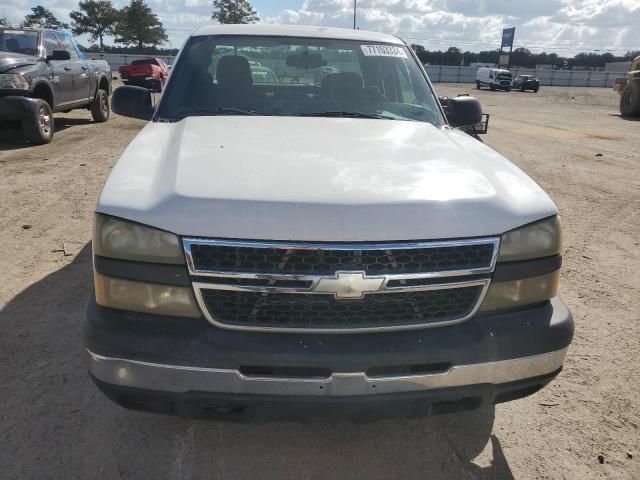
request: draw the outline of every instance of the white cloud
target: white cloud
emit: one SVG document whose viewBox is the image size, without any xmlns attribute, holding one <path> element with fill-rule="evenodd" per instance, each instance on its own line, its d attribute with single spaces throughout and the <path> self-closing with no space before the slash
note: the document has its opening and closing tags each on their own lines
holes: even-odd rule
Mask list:
<svg viewBox="0 0 640 480">
<path fill-rule="evenodd" d="M 394 33 L 410 42 L 421 43 L 432 49 L 444 49 L 453 44 L 468 50 L 493 49 L 499 47 L 502 27 L 516 26 L 516 46 L 523 46 L 536 51 L 542 50 L 555 51 L 560 54 L 571 55 L 583 50 L 612 50 L 616 53 L 622 53 L 627 50 L 640 48 L 637 37 L 637 27 L 640 23 L 640 0 L 547 0 L 525 1 L 481 0 L 358 0 L 358 22 L 359 28 Z M 299 11 L 288 10 L 266 20 L 275 23 L 309 24 L 348 27 L 353 23 L 353 0 L 305 0 Z"/>
<path fill-rule="evenodd" d="M 493 0 L 358 0 L 358 24 L 360 28 L 394 33 L 412 43 L 420 43 L 431 49 L 445 49 L 452 44 L 471 51 L 494 49 L 499 46 L 502 27 L 517 27 L 515 40 L 516 46 L 523 46 L 536 51 L 545 50 L 570 55 L 586 50 L 612 50 L 617 53 L 640 48 L 638 41 L 638 27 L 640 23 L 640 0 L 521 0 L 515 1 Z M 300 8 L 278 9 L 279 0 L 266 4 L 274 14 L 270 16 L 260 15 L 265 21 L 275 23 L 337 26 L 348 28 L 353 25 L 353 0 L 300 0 Z M 194 27 L 210 21 L 212 6 L 210 0 L 146 0 L 164 24 L 174 47 L 180 45 Z M 0 0 L 0 17 L 5 16 L 16 22 L 21 21 L 35 0 Z M 44 3 L 63 21 L 69 22 L 68 13 L 77 7 L 77 0 L 49 0 Z M 123 7 L 129 0 L 113 0 L 116 6 Z M 296 3 L 287 1 L 289 8 Z"/>
</svg>

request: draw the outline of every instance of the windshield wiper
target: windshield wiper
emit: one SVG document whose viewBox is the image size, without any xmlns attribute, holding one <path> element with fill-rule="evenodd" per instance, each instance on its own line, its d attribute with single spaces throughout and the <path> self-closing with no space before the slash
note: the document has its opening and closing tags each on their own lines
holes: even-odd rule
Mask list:
<svg viewBox="0 0 640 480">
<path fill-rule="evenodd" d="M 177 112 L 176 117 L 183 118 L 190 116 L 204 116 L 227 115 L 247 115 L 254 116 L 269 115 L 267 114 L 251 110 L 247 110 L 236 108 L 220 107 L 218 108 L 200 108 L 181 110 Z"/>
<path fill-rule="evenodd" d="M 372 113 L 368 113 L 357 111 L 328 111 L 326 112 L 315 112 L 303 113 L 297 114 L 297 116 L 308 117 L 337 117 L 360 118 L 381 119 L 396 120 L 393 117 L 379 114 Z"/>
</svg>

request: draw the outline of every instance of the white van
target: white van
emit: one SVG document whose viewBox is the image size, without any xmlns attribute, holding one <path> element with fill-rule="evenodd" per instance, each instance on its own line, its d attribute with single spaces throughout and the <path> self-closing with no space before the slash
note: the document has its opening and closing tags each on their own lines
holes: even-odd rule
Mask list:
<svg viewBox="0 0 640 480">
<path fill-rule="evenodd" d="M 477 72 L 476 83 L 478 91 L 482 87 L 488 87 L 492 90 L 500 89 L 502 90 L 511 91 L 512 85 L 512 74 L 507 70 L 492 68 L 479 68 Z"/>
</svg>

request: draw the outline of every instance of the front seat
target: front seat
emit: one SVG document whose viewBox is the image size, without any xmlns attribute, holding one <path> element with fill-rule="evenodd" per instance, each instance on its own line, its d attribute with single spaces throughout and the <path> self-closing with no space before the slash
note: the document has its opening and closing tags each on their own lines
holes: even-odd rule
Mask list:
<svg viewBox="0 0 640 480">
<path fill-rule="evenodd" d="M 8 38 L 5 42 L 8 51 L 16 53 L 20 53 L 21 51 L 20 45 L 17 39 L 12 38 Z"/>
<path fill-rule="evenodd" d="M 218 86 L 219 100 L 224 106 L 231 107 L 239 107 L 246 106 L 251 100 L 251 96 L 253 84 L 253 79 L 249 62 L 245 57 L 241 56 L 229 55 L 221 58 L 218 62 L 216 72 L 216 78 Z"/>
<path fill-rule="evenodd" d="M 362 78 L 359 74 L 351 72 L 342 72 L 329 74 L 324 77 L 321 82 L 321 90 L 323 97 L 328 99 L 353 100 L 362 98 L 364 94 L 364 83 Z"/>
</svg>

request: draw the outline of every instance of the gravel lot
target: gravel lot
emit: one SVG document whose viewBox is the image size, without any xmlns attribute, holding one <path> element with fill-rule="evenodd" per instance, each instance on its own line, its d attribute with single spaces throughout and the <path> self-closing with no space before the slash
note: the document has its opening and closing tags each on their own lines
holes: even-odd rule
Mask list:
<svg viewBox="0 0 640 480">
<path fill-rule="evenodd" d="M 115 116 L 106 124 L 92 124 L 86 111 L 57 116 L 55 141 L 50 146 L 28 147 L 14 134 L 0 133 L 0 373 L 0 477 L 5 478 L 65 479 L 346 478 L 549 479 L 640 478 L 640 301 L 640 123 L 618 117 L 618 96 L 609 89 L 543 87 L 540 93 L 477 92 L 487 112 L 492 114 L 490 132 L 484 141 L 524 169 L 550 193 L 562 212 L 565 235 L 562 293 L 574 313 L 577 329 L 564 372 L 549 388 L 532 397 L 488 411 L 426 419 L 385 421 L 371 424 L 336 423 L 239 425 L 201 422 L 129 412 L 108 402 L 87 377 L 79 328 L 91 287 L 90 233 L 93 207 L 100 189 L 119 154 L 144 124 Z M 470 85 L 436 85 L 440 94 L 454 95 L 472 90 Z"/>
</svg>

